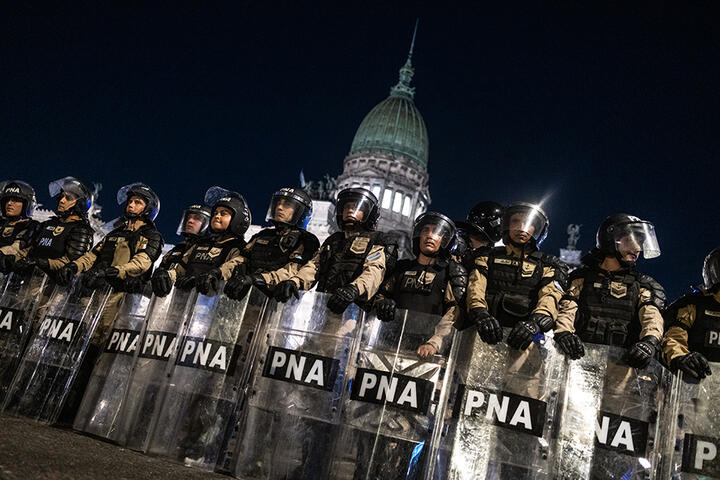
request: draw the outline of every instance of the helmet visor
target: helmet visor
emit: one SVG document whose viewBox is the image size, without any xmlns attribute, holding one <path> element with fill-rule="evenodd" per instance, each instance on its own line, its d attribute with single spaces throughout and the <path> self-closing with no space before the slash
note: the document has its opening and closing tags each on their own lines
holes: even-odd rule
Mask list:
<svg viewBox="0 0 720 480">
<path fill-rule="evenodd" d="M 341 223 L 352 222 L 363 222 L 367 220 L 375 204 L 368 198 L 360 194 L 350 194 L 348 195 L 344 195 L 338 202 L 336 206 L 337 218 L 343 222 Z"/>
<path fill-rule="evenodd" d="M 206 231 L 210 222 L 210 216 L 207 211 L 197 208 L 187 208 L 184 212 L 176 232 L 177 235 L 200 235 Z"/>
<path fill-rule="evenodd" d="M 49 184 L 49 193 L 52 198 L 56 197 L 63 192 L 70 194 L 75 198 L 86 197 L 87 192 L 80 182 L 73 177 L 66 177 L 54 181 Z"/>
<path fill-rule="evenodd" d="M 517 206 L 508 209 L 504 214 L 503 219 L 503 231 L 512 231 L 523 232 L 531 236 L 538 242 L 546 230 L 547 224 L 547 219 L 544 213 L 538 209 L 530 206 Z"/>
<path fill-rule="evenodd" d="M 720 249 L 715 249 L 705 258 L 702 275 L 703 274 L 704 287 L 709 290 L 720 282 Z"/>
<path fill-rule="evenodd" d="M 302 204 L 297 200 L 291 197 L 276 195 L 272 199 L 266 215 L 266 221 L 270 221 L 292 225 L 300 226 L 306 215 L 306 206 Z"/>
<path fill-rule="evenodd" d="M 617 225 L 617 227 L 612 229 L 613 242 L 617 251 L 623 256 L 629 255 L 638 256 L 642 251 L 644 259 L 650 259 L 660 256 L 660 250 L 654 227 L 650 222 L 642 221 Z"/>
<path fill-rule="evenodd" d="M 433 216 L 427 216 L 423 219 L 414 227 L 413 237 L 419 239 L 421 251 L 425 248 L 435 249 L 436 250 L 440 248 L 444 249 L 448 247 L 455 233 L 455 227 L 447 221 L 441 218 Z"/>
</svg>

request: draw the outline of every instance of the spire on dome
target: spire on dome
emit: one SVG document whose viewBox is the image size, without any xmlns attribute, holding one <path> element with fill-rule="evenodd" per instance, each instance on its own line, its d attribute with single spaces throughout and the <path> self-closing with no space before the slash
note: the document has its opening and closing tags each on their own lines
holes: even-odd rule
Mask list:
<svg viewBox="0 0 720 480">
<path fill-rule="evenodd" d="M 399 75 L 399 81 L 395 86 L 391 88 L 390 96 L 407 98 L 411 100 L 414 98 L 415 88 L 410 86 L 414 72 L 411 62 L 419 20 L 417 19 L 407 60 L 400 70 Z"/>
</svg>

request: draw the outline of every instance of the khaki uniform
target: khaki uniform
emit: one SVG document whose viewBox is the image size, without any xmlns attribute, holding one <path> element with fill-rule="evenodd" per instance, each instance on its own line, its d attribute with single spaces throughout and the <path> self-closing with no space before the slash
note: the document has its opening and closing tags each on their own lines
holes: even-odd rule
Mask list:
<svg viewBox="0 0 720 480">
<path fill-rule="evenodd" d="M 18 218 L 20 219 L 9 221 L 6 219 L 0 220 L 0 253 L 5 255 L 14 256 L 16 261 L 26 256 L 30 248 L 30 242 L 35 231 L 39 224 L 37 221 L 25 218 Z"/>
<path fill-rule="evenodd" d="M 208 239 L 201 240 L 191 245 L 183 255 L 181 261 L 172 265 L 168 272 L 173 283 L 179 278 L 183 278 L 189 274 L 204 273 L 213 268 L 218 268 L 222 274 L 223 280 L 228 280 L 232 275 L 234 267 L 237 265 L 236 260 L 240 257 L 242 246 L 244 242 L 236 236 L 224 236 L 216 240 Z M 201 268 L 204 272 L 193 272 L 193 266 L 197 258 L 203 257 L 208 268 Z M 200 252 L 204 249 L 207 252 Z"/>
<path fill-rule="evenodd" d="M 699 352 L 712 362 L 720 362 L 720 287 L 710 291 L 705 291 L 688 295 L 680 299 L 668 308 L 666 312 L 666 319 L 669 327 L 663 340 L 663 358 L 668 366 L 674 358 L 687 355 L 693 352 Z"/>
</svg>

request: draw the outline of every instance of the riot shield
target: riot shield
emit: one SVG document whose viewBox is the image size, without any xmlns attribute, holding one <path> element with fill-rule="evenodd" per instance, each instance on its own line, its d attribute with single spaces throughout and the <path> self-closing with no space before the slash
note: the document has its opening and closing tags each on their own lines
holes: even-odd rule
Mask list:
<svg viewBox="0 0 720 480">
<path fill-rule="evenodd" d="M 448 332 L 435 332 L 442 317 L 399 309 L 393 322 L 382 322 L 376 319 L 364 323 L 358 355 L 352 357 L 348 369 L 351 387 L 349 396 L 344 397 L 340 434 L 333 453 L 331 478 L 368 479 L 423 478 L 433 457 L 429 452 L 434 432 L 441 432 L 455 355 L 457 331 L 453 328 Z M 418 357 L 418 349 L 434 336 L 443 346 L 430 358 Z"/>
<path fill-rule="evenodd" d="M 656 478 L 660 449 L 657 444 L 659 427 L 665 420 L 659 415 L 670 387 L 672 375 L 654 359 L 646 369 L 635 369 L 628 366 L 623 359 L 626 348 L 585 343 L 585 356 L 570 363 L 560 411 L 555 470 L 555 478 L 573 480 L 581 478 L 594 479 L 642 480 Z"/>
<path fill-rule="evenodd" d="M 36 268 L 31 275 L 22 275 L 15 273 L 4 276 L 0 279 L 0 405 L 2 405 L 11 382 L 29 338 L 38 310 L 42 303 L 48 299 L 45 291 L 47 279 L 46 275 Z"/>
<path fill-rule="evenodd" d="M 238 436 L 238 448 L 235 464 L 235 474 L 241 478 L 274 478 L 316 479 L 328 477 L 332 447 L 337 437 L 340 421 L 340 409 L 347 391 L 346 367 L 349 360 L 356 356 L 364 314 L 354 303 L 341 315 L 334 314 L 326 308 L 328 295 L 312 291 L 301 293 L 300 301 L 292 300 L 284 304 L 274 304 L 266 313 L 264 334 L 258 339 L 257 363 L 248 392 L 248 400 L 242 414 Z"/>
<path fill-rule="evenodd" d="M 142 450 L 146 448 L 151 424 L 156 412 L 163 400 L 163 386 L 170 367 L 174 362 L 177 354 L 178 340 L 185 328 L 191 311 L 197 297 L 195 290 L 182 290 L 174 288 L 167 297 L 152 296 L 141 332 L 140 340 L 132 358 L 132 369 L 129 382 L 122 399 L 121 406 L 115 421 L 113 440 L 134 450 Z"/>
<path fill-rule="evenodd" d="M 700 381 L 692 377 L 687 377 L 681 372 L 674 376 L 670 398 L 665 407 L 667 411 L 664 417 L 667 421 L 663 425 L 663 449 L 662 474 L 658 478 L 678 480 L 689 480 L 720 479 L 720 458 L 718 454 L 720 447 L 720 403 L 717 396 L 720 391 L 720 363 L 710 363 L 713 374 Z"/>
<path fill-rule="evenodd" d="M 103 309 L 110 295 L 109 289 L 87 290 L 77 278 L 70 287 L 56 287 L 48 303 L 36 332 L 34 332 L 9 389 L 3 408 L 6 412 L 26 416 L 42 422 L 55 423 L 58 419 L 69 394 L 75 393 L 72 389 L 75 378 L 79 371 Z"/>
<path fill-rule="evenodd" d="M 147 451 L 152 454 L 167 456 L 205 470 L 213 470 L 220 456 L 226 433 L 233 420 L 236 405 L 250 372 L 248 368 L 255 360 L 248 355 L 268 299 L 260 290 L 253 289 L 241 301 L 234 301 L 223 295 L 210 297 L 199 295 L 186 328 L 179 342 L 178 354 L 163 386 L 164 399 L 153 420 L 151 436 Z"/>
<path fill-rule="evenodd" d="M 141 331 L 152 295 L 152 289 L 147 285 L 142 293 L 124 293 L 108 338 L 93 370 L 73 425 L 74 429 L 112 440 L 117 440 L 117 420 L 131 376 L 134 354 L 137 349 Z"/>
<path fill-rule="evenodd" d="M 504 343 L 490 345 L 483 343 L 474 328 L 462 331 L 449 408 L 450 418 L 446 421 L 447 430 L 435 455 L 430 478 L 502 480 L 552 479 L 551 472 L 553 424 L 566 371 L 566 361 L 562 353 L 557 351 L 551 339 L 553 334 L 535 336 L 535 341 L 524 351 L 510 348 Z M 508 337 L 509 329 L 504 330 L 504 338 Z"/>
</svg>

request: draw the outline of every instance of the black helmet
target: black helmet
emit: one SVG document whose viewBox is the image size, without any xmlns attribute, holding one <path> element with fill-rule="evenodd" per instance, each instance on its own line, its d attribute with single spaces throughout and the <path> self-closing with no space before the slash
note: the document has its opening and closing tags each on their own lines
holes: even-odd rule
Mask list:
<svg viewBox="0 0 720 480">
<path fill-rule="evenodd" d="M 123 216 L 131 219 L 139 216 L 127 213 L 127 203 L 132 196 L 136 196 L 142 198 L 146 203 L 145 208 L 140 215 L 153 222 L 158 215 L 160 208 L 160 200 L 156 193 L 147 185 L 139 182 L 135 182 L 127 185 L 119 189 L 117 195 L 117 200 L 118 204 L 123 206 Z"/>
<path fill-rule="evenodd" d="M 469 233 L 474 234 L 479 234 L 487 238 L 490 243 L 494 244 L 502 238 L 502 230 L 501 226 L 502 222 L 503 207 L 498 203 L 490 201 L 485 201 L 477 204 L 471 209 L 467 216 L 466 223 L 469 227 Z"/>
<path fill-rule="evenodd" d="M 643 257 L 647 259 L 658 257 L 660 252 L 654 227 L 652 223 L 628 214 L 621 213 L 608 216 L 600 226 L 596 235 L 596 248 L 607 256 L 614 256 L 625 266 L 635 263 L 624 260 L 620 252 L 623 242 L 628 242 L 627 248 L 632 248 L 643 252 Z"/>
<path fill-rule="evenodd" d="M 311 197 L 302 188 L 282 188 L 273 194 L 266 216 L 266 221 L 270 221 L 275 225 L 286 224 L 306 229 L 312 215 L 313 206 Z M 294 210 L 291 219 L 285 222 L 281 222 L 275 218 L 276 209 L 281 199 L 291 203 Z"/>
<path fill-rule="evenodd" d="M 413 225 L 412 238 L 412 246 L 414 255 L 418 257 L 421 251 L 420 237 L 422 232 L 427 230 L 435 236 L 440 238 L 440 244 L 437 254 L 426 256 L 433 256 L 438 255 L 444 258 L 448 256 L 456 241 L 456 228 L 454 222 L 446 216 L 437 212 L 425 212 L 417 217 Z"/>
<path fill-rule="evenodd" d="M 31 217 L 36 205 L 35 191 L 28 183 L 17 180 L 11 180 L 0 183 L 0 209 L 4 217 L 7 217 L 6 212 L 6 201 L 12 199 L 19 199 L 23 204 L 23 212 L 20 216 L 27 218 Z"/>
<path fill-rule="evenodd" d="M 216 208 L 221 206 L 229 209 L 232 213 L 232 218 L 228 229 L 234 234 L 239 237 L 243 237 L 252 222 L 251 213 L 247 204 L 243 196 L 237 192 L 231 191 L 219 186 L 209 187 L 205 195 L 205 203 L 211 206 L 212 212 L 211 217 L 214 213 Z"/>
<path fill-rule="evenodd" d="M 198 204 L 194 204 L 187 207 L 184 211 L 179 225 L 177 229 L 176 234 L 185 238 L 188 238 L 200 236 L 206 231 L 210 222 L 211 214 L 211 210 L 209 206 Z M 192 233 L 186 232 L 187 221 L 191 215 L 198 217 L 201 223 L 200 230 L 196 233 Z"/>
<path fill-rule="evenodd" d="M 716 247 L 706 256 L 703 265 L 703 269 L 702 273 L 705 287 L 708 291 L 720 283 L 720 247 Z"/>
<path fill-rule="evenodd" d="M 345 188 L 338 193 L 335 208 L 337 225 L 343 230 L 345 229 L 345 222 L 343 222 L 343 212 L 345 204 L 354 203 L 355 205 L 353 209 L 355 212 L 359 211 L 363 211 L 363 218 L 361 224 L 365 230 L 370 231 L 375 230 L 379 216 L 378 200 L 373 193 L 366 189 L 359 187 Z"/>
<path fill-rule="evenodd" d="M 88 212 L 92 205 L 94 199 L 92 191 L 88 186 L 73 176 L 68 176 L 51 182 L 48 187 L 49 193 L 52 198 L 58 197 L 62 193 L 70 194 L 75 197 L 76 201 L 75 205 L 65 213 L 76 213 L 82 217 L 86 217 Z"/>
<path fill-rule="evenodd" d="M 514 215 L 519 214 L 523 215 L 522 221 L 521 230 L 531 235 L 535 243 L 538 248 L 542 242 L 546 238 L 549 227 L 549 221 L 547 216 L 543 209 L 539 205 L 525 202 L 516 202 L 503 209 L 502 226 L 503 238 L 507 243 L 509 240 L 509 232 L 511 228 L 511 220 Z"/>
</svg>

